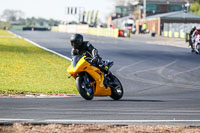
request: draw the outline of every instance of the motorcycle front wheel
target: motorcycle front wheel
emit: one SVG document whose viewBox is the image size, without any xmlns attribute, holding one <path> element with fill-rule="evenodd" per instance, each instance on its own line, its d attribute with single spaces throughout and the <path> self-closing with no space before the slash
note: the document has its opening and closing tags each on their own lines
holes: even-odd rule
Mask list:
<svg viewBox="0 0 200 133">
<path fill-rule="evenodd" d="M 200 44 L 198 44 L 197 47 L 198 53 L 196 54 L 200 54 Z"/>
<path fill-rule="evenodd" d="M 80 94 L 84 99 L 88 100 L 92 100 L 94 96 L 93 88 L 90 82 L 89 81 L 89 79 L 83 79 L 87 77 L 83 77 L 85 76 L 83 75 L 76 78 L 76 86 Z M 88 82 L 86 82 L 87 80 Z"/>
<path fill-rule="evenodd" d="M 118 100 L 122 98 L 123 94 L 123 87 L 120 81 L 116 76 L 112 75 L 113 85 L 111 87 L 111 96 L 110 97 L 115 100 Z"/>
</svg>

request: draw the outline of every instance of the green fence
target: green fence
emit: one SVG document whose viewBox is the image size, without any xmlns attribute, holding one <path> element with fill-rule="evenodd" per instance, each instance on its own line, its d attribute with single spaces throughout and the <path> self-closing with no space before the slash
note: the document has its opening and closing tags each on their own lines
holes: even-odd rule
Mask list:
<svg viewBox="0 0 200 133">
<path fill-rule="evenodd" d="M 24 25 L 12 25 L 12 27 L 11 28 L 15 30 L 23 30 Z"/>
</svg>

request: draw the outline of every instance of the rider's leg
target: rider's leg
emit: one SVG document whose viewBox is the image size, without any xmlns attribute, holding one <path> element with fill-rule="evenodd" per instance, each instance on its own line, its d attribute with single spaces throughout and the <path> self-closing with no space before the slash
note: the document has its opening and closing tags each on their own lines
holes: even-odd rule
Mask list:
<svg viewBox="0 0 200 133">
<path fill-rule="evenodd" d="M 99 58 L 98 63 L 98 65 L 101 71 L 103 72 L 104 76 L 104 81 L 103 82 L 106 88 L 109 86 L 109 76 L 110 72 L 109 71 L 110 63 L 114 63 L 112 62 L 107 63 L 106 61 L 102 60 L 102 58 Z"/>
<path fill-rule="evenodd" d="M 189 45 L 191 48 L 191 52 L 195 52 L 194 49 L 191 37 L 189 40 Z"/>
</svg>

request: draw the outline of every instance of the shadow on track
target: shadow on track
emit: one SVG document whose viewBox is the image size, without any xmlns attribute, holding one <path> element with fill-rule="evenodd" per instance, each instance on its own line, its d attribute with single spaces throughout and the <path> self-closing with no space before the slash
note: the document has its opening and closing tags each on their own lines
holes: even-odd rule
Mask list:
<svg viewBox="0 0 200 133">
<path fill-rule="evenodd" d="M 95 102 L 101 101 L 102 103 L 102 101 L 107 102 L 152 102 L 150 103 L 155 102 L 165 102 L 167 101 L 159 100 L 153 100 L 143 99 L 145 100 L 141 99 L 140 100 L 136 99 L 125 99 L 117 100 L 107 99 L 109 100 L 101 99 L 103 100 L 99 99 L 95 99 L 97 100 L 91 100 Z"/>
</svg>

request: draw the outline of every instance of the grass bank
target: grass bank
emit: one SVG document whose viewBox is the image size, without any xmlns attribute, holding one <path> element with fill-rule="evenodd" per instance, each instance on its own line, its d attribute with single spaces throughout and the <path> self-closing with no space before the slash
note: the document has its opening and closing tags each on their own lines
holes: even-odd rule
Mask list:
<svg viewBox="0 0 200 133">
<path fill-rule="evenodd" d="M 68 94 L 76 94 L 78 93 L 75 87 L 75 82 L 72 78 L 70 79 L 67 78 L 68 74 L 66 71 L 67 68 L 71 63 L 65 59 L 58 56 L 49 52 L 43 50 L 31 44 L 23 39 L 15 37 L 11 34 L 5 31 L 0 30 L 0 94 L 32 94 L 34 93 L 53 94 L 63 93 Z"/>
<path fill-rule="evenodd" d="M 0 30 L 0 37 L 3 38 L 3 36 L 8 37 L 13 37 L 14 35 L 10 33 L 9 32 L 4 30 Z"/>
</svg>

